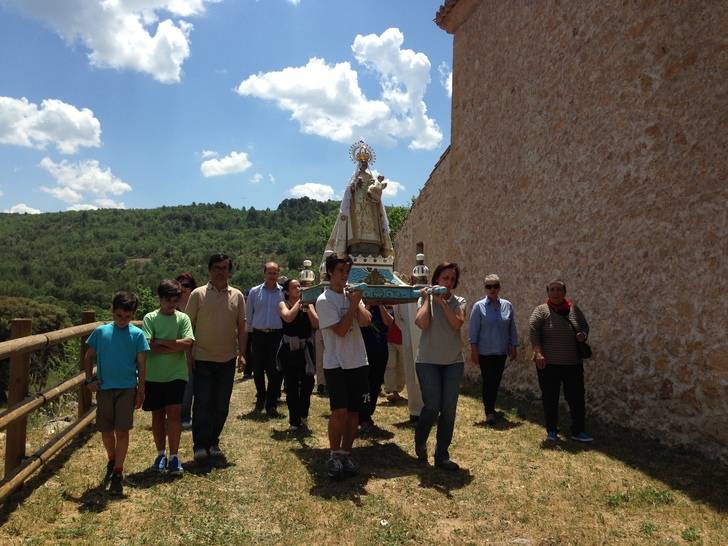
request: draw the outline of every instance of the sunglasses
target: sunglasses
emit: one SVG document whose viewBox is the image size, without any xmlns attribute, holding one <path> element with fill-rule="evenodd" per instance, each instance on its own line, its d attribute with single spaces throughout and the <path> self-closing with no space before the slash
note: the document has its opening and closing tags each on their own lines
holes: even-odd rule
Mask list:
<svg viewBox="0 0 728 546">
<path fill-rule="evenodd" d="M 485 284 L 485 288 L 488 290 L 494 289 L 498 289 L 500 288 L 500 284 Z"/>
</svg>

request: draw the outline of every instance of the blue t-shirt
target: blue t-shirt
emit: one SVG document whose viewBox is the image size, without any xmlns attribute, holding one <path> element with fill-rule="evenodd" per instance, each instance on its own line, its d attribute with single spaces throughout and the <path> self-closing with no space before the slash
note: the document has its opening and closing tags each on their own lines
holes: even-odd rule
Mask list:
<svg viewBox="0 0 728 546">
<path fill-rule="evenodd" d="M 100 390 L 124 388 L 134 388 L 137 384 L 137 366 L 136 359 L 139 352 L 149 351 L 150 347 L 141 329 L 131 324 L 125 328 L 118 328 L 112 322 L 95 329 L 87 340 L 87 345 L 95 349 L 97 356 L 97 375 L 101 383 Z"/>
</svg>

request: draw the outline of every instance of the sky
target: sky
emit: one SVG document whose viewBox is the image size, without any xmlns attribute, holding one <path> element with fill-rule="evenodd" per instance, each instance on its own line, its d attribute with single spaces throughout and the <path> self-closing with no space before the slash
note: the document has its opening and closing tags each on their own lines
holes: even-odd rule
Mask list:
<svg viewBox="0 0 728 546">
<path fill-rule="evenodd" d="M 355 167 L 349 157 L 349 145 L 363 138 L 378 155 L 371 168 L 386 178 L 385 204 L 406 205 L 421 188 L 450 140 L 452 37 L 432 22 L 442 0 L 128 0 L 0 0 L 0 212 L 34 213 L 105 208 L 141 208 L 222 201 L 234 207 L 275 208 L 285 198 L 305 196 L 320 200 L 339 199 Z"/>
</svg>

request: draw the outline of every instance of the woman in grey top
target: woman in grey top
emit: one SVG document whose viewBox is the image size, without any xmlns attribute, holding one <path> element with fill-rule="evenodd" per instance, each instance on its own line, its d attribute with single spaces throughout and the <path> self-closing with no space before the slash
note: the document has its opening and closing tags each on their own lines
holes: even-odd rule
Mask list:
<svg viewBox="0 0 728 546">
<path fill-rule="evenodd" d="M 581 442 L 590 442 L 594 440 L 584 431 L 585 409 L 584 378 L 583 363 L 578 350 L 578 342 L 586 341 L 589 331 L 589 326 L 582 312 L 566 296 L 566 284 L 560 280 L 553 280 L 547 286 L 548 300 L 534 309 L 529 321 L 530 338 L 533 349 L 533 359 L 536 365 L 544 409 L 547 434 L 546 441 L 552 442 L 558 440 L 558 409 L 561 385 L 564 384 L 564 396 L 569 406 L 572 422 L 571 439 Z"/>
<path fill-rule="evenodd" d="M 450 459 L 448 450 L 453 434 L 459 390 L 464 368 L 460 331 L 465 319 L 465 299 L 451 293 L 457 286 L 460 274 L 458 264 L 445 262 L 438 265 L 433 274 L 431 284 L 447 287 L 446 295 L 431 295 L 423 288 L 414 324 L 422 330 L 416 362 L 416 371 L 420 383 L 424 405 L 415 429 L 415 452 L 420 461 L 427 462 L 427 440 L 432 427 L 437 420 L 437 433 L 435 455 L 435 465 L 446 470 L 456 470 L 460 467 Z"/>
</svg>

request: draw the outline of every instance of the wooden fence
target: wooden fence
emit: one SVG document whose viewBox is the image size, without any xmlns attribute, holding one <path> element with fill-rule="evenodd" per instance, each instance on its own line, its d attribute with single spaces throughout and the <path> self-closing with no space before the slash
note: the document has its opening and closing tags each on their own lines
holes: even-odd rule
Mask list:
<svg viewBox="0 0 728 546">
<path fill-rule="evenodd" d="M 97 327 L 105 323 L 95 321 L 95 311 L 84 311 L 82 315 L 82 325 L 63 329 L 43 334 L 31 335 L 32 320 L 28 319 L 14 319 L 11 324 L 11 339 L 0 344 L 0 360 L 10 357 L 8 409 L 0 414 L 0 430 L 6 429 L 6 438 L 4 460 L 4 476 L 0 484 L 0 504 L 29 477 L 49 460 L 93 421 L 96 415 L 96 408 L 91 406 L 91 394 L 84 385 L 83 360 L 86 349 L 85 339 Z M 37 395 L 29 396 L 30 353 L 75 338 L 80 338 L 79 374 Z M 77 419 L 30 456 L 26 456 L 27 415 L 65 393 L 78 388 L 78 404 Z"/>
</svg>

